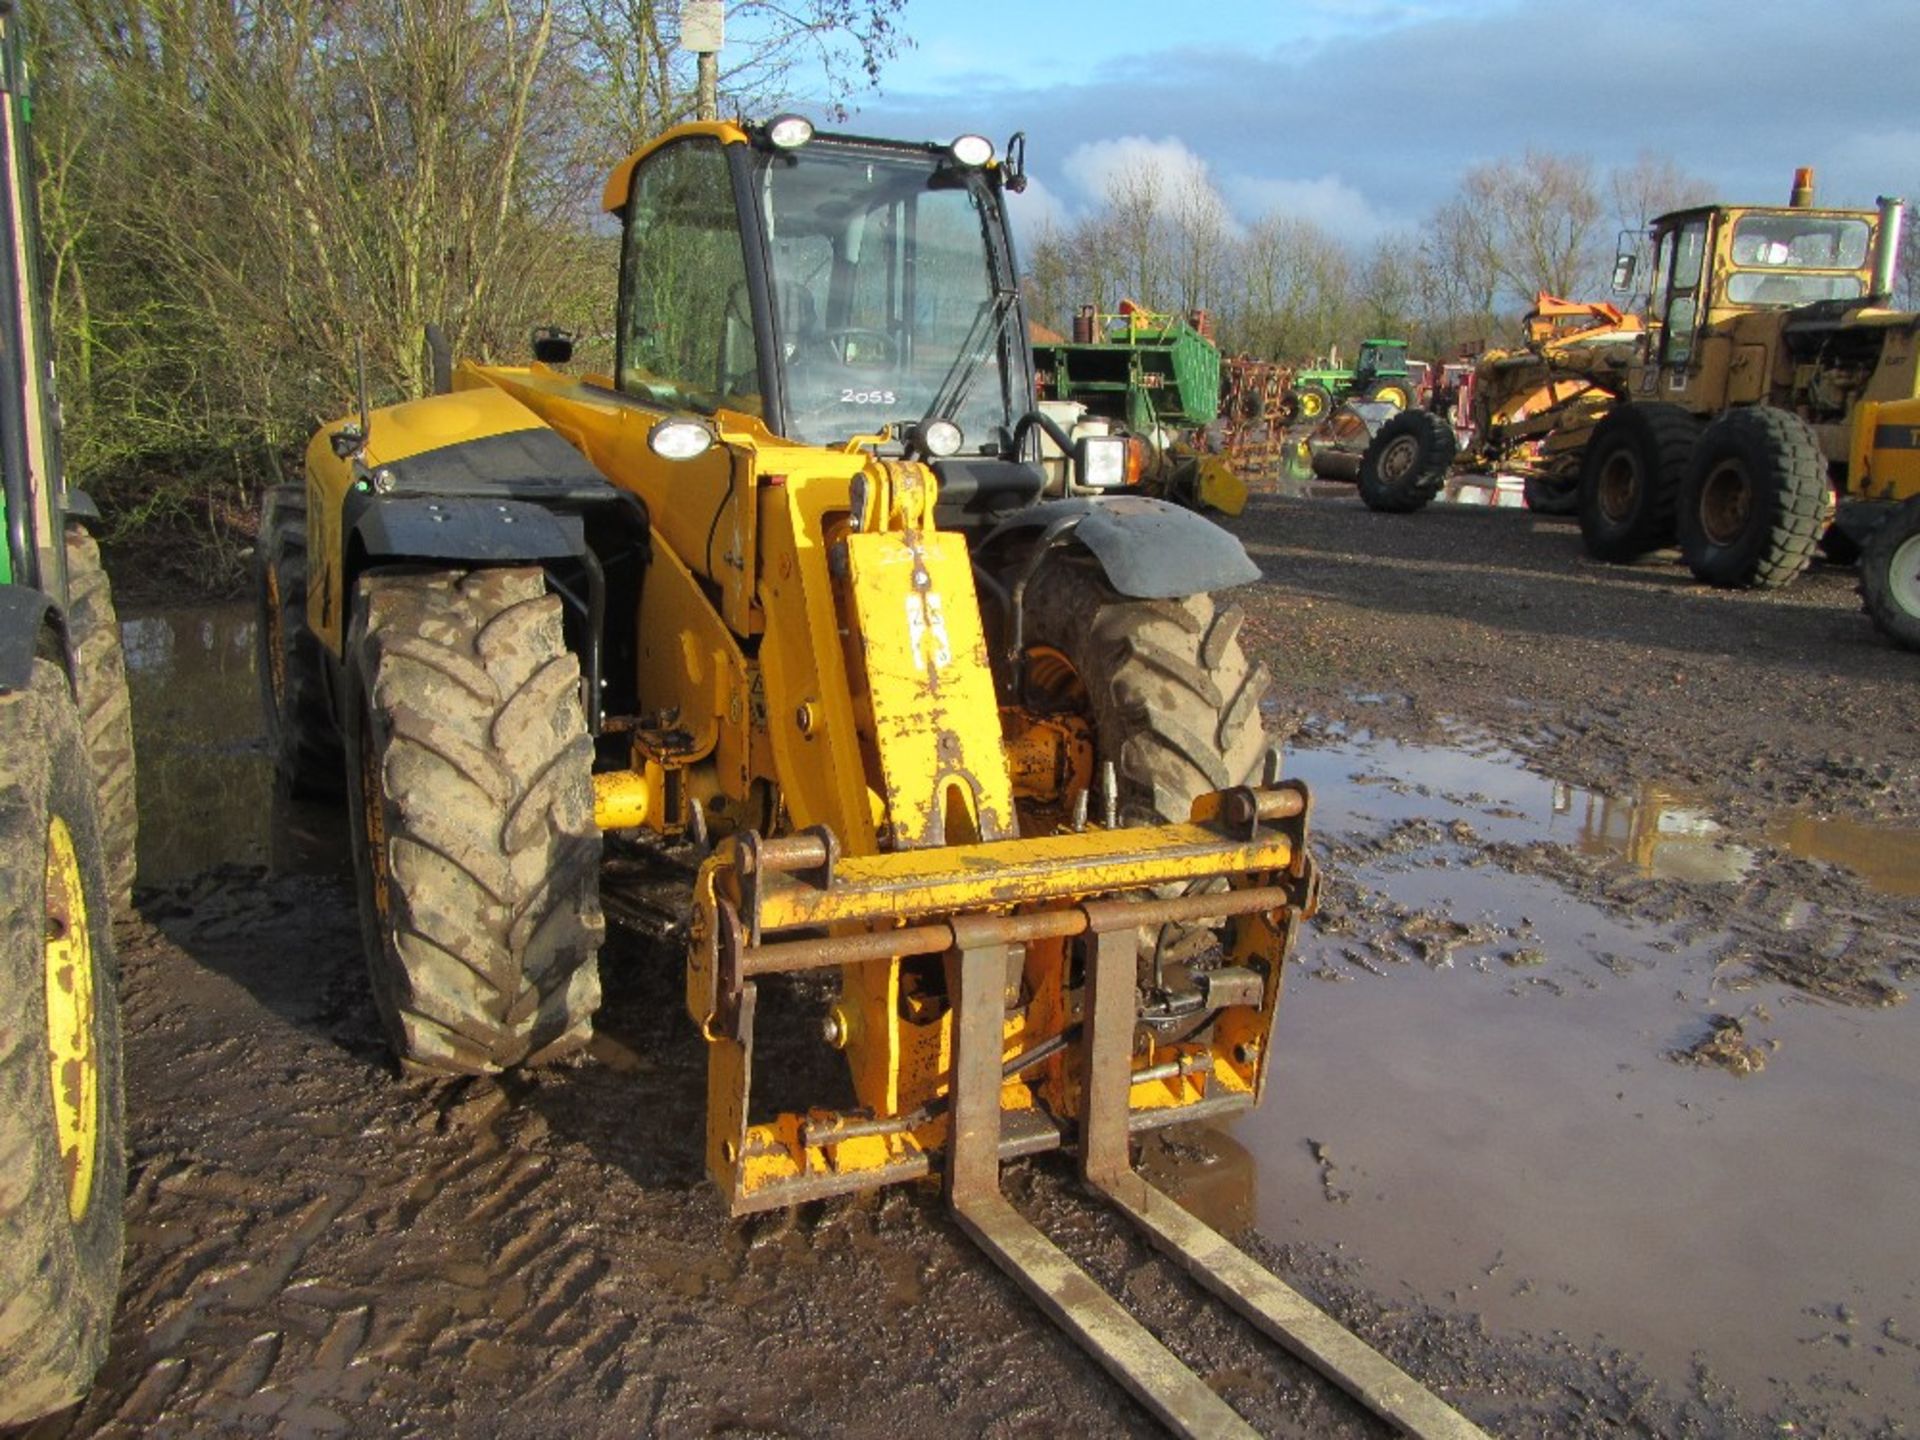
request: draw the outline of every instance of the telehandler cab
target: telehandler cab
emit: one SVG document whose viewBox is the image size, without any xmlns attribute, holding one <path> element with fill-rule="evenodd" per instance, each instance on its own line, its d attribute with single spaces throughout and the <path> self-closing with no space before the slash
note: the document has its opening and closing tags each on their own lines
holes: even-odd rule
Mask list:
<svg viewBox="0 0 1920 1440">
<path fill-rule="evenodd" d="M 709 1049 L 707 1167 L 735 1215 L 938 1173 L 965 1228 L 1160 1415 L 1189 1432 L 1231 1433 L 1240 1420 L 1008 1206 L 997 1188 L 1002 1159 L 1075 1143 L 1086 1174 L 1160 1238 L 1394 1415 L 1453 1414 L 1147 1186 L 1129 1168 L 1131 1132 L 1253 1105 L 1268 1082 L 1270 1029 L 1290 942 L 1317 900 L 1304 785 L 1283 780 L 1259 717 L 1269 675 L 1242 652 L 1239 613 L 1212 594 L 1258 577 L 1238 541 L 1192 512 L 1130 493 L 1125 442 L 1054 434 L 1040 415 L 1003 201 L 1021 173 L 978 136 L 941 146 L 824 135 L 789 115 L 762 126 L 700 121 L 671 130 L 615 167 L 603 201 L 624 227 L 614 374 L 576 378 L 549 365 L 452 367 L 446 392 L 327 426 L 310 445 L 305 486 L 273 495 L 260 544 L 263 666 L 276 753 L 289 781 L 314 788 L 345 779 L 373 992 L 402 1063 L 433 1074 L 492 1072 L 579 1050 L 598 1006 L 604 854 L 673 839 L 703 852 L 692 897 L 685 1002 Z M 758 981 L 812 971 L 838 975 L 821 1039 L 846 1055 L 852 1104 L 764 1115 L 753 1094 Z M 1042 431 L 1073 458 L 1051 489 L 1037 461 Z"/>
</svg>

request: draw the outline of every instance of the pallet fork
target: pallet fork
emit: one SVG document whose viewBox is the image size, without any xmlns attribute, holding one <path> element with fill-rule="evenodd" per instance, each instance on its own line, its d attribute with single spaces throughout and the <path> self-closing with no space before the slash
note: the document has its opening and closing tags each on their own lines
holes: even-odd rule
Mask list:
<svg viewBox="0 0 1920 1440">
<path fill-rule="evenodd" d="M 1129 1154 L 1128 1102 L 1137 940 L 1124 904 L 1089 916 L 1094 934 L 1084 1041 L 1087 1082 L 1080 1126 L 1080 1165 L 1083 1180 L 1201 1283 L 1290 1352 L 1341 1386 L 1372 1411 L 1420 1440 L 1468 1440 L 1484 1432 L 1135 1172 Z M 947 1200 L 964 1231 L 1137 1400 L 1177 1434 L 1198 1437 L 1254 1436 L 1240 1416 L 1015 1209 L 999 1190 L 1002 948 L 983 946 L 960 952 L 952 1132 L 946 1170 Z"/>
</svg>

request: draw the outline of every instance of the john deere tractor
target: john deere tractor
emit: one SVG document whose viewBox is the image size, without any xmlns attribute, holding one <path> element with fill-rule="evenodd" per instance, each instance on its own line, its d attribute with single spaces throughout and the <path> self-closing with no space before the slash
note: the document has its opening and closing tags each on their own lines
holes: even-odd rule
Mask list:
<svg viewBox="0 0 1920 1440">
<path fill-rule="evenodd" d="M 1417 391 L 1407 363 L 1408 341 L 1389 339 L 1369 339 L 1362 342 L 1353 370 L 1330 366 L 1310 367 L 1295 373 L 1293 391 L 1296 421 L 1315 422 L 1350 398 L 1373 400 L 1405 411 L 1417 403 Z"/>
<path fill-rule="evenodd" d="M 21 1424 L 79 1400 L 106 1353 L 120 1275 L 125 1161 L 113 913 L 128 902 L 134 866 L 134 770 L 124 657 L 110 591 L 89 526 L 99 518 L 88 499 L 64 485 L 36 263 L 37 245 L 20 23 L 10 4 L 0 8 L 0 380 L 0 511 L 7 539 L 0 549 L 0 1427 Z"/>
<path fill-rule="evenodd" d="M 684 996 L 709 1058 L 706 1166 L 734 1214 L 937 1174 L 968 1231 L 1153 1400 L 1225 1434 L 1239 1421 L 1000 1198 L 1002 1160 L 1071 1144 L 1092 1183 L 1238 1293 L 1241 1258 L 1131 1171 L 1131 1133 L 1253 1105 L 1269 1082 L 1272 1022 L 1289 944 L 1316 899 L 1304 787 L 1282 779 L 1259 718 L 1268 675 L 1242 651 L 1240 612 L 1215 594 L 1257 578 L 1239 542 L 1193 512 L 1131 493 L 1125 442 L 1055 433 L 1033 409 L 1034 379 L 1004 204 L 1022 174 L 979 136 L 926 145 L 827 135 L 785 115 L 761 126 L 703 121 L 668 131 L 614 168 L 602 201 L 624 230 L 613 372 L 565 374 L 562 342 L 529 367 L 459 363 L 445 392 L 329 424 L 310 445 L 304 485 L 274 496 L 261 549 L 262 632 L 277 750 L 292 778 L 345 783 L 372 991 L 403 1066 L 441 1076 L 506 1070 L 578 1051 L 592 1034 L 613 854 L 643 866 L 652 846 L 692 848 Z M 847 1094 L 769 1111 L 755 1083 L 763 983 L 812 975 L 828 982 L 822 1013 L 794 1036 L 844 1055 Z M 1072 460 L 1051 481 L 1039 462 L 1043 433 Z"/>
</svg>

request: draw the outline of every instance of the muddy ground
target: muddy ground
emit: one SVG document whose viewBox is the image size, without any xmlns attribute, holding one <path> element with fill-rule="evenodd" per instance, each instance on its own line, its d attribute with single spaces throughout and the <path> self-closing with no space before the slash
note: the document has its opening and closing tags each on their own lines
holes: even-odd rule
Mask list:
<svg viewBox="0 0 1920 1440">
<path fill-rule="evenodd" d="M 1616 570 L 1584 562 L 1571 523 L 1464 505 L 1387 518 L 1332 490 L 1312 498 L 1259 497 L 1236 525 L 1269 578 L 1247 594 L 1249 639 L 1277 677 L 1267 720 L 1317 791 L 1328 894 L 1283 1003 L 1272 1099 L 1258 1116 L 1154 1142 L 1146 1161 L 1168 1186 L 1493 1433 L 1510 1436 L 1900 1434 L 1920 1406 L 1920 1303 L 1909 1207 L 1920 1186 L 1920 1050 L 1906 997 L 1920 967 L 1920 659 L 1882 644 L 1855 607 L 1850 572 L 1822 569 L 1778 596 L 1707 593 L 1670 563 Z M 1155 1427 L 944 1220 L 936 1193 L 908 1188 L 730 1223 L 700 1171 L 704 1057 L 680 1007 L 678 958 L 631 934 L 610 942 L 600 1040 L 583 1063 L 501 1084 L 404 1084 L 390 1071 L 366 986 L 335 812 L 274 797 L 254 719 L 248 614 L 235 606 L 134 613 L 128 627 L 144 771 L 141 918 L 123 934 L 131 1155 L 127 1271 L 112 1355 L 89 1402 L 36 1435 L 897 1435 L 1152 1435 Z M 1042 1159 L 1010 1172 L 1015 1198 L 1269 1435 L 1380 1434 L 1348 1401 L 1205 1304 L 1176 1271 L 1077 1199 L 1064 1163 Z"/>
</svg>

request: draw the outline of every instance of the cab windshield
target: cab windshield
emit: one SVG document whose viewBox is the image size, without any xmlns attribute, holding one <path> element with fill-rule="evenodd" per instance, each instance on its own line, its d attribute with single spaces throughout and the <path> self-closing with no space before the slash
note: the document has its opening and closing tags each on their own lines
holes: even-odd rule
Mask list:
<svg viewBox="0 0 1920 1440">
<path fill-rule="evenodd" d="M 1735 268 L 1727 280 L 1727 298 L 1731 303 L 1765 306 L 1793 306 L 1827 300 L 1859 298 L 1866 288 L 1860 275 L 1831 272 L 1857 271 L 1867 263 L 1872 231 L 1866 221 L 1851 218 L 1769 214 L 1742 215 L 1733 228 L 1729 258 Z"/>
<path fill-rule="evenodd" d="M 784 374 L 787 437 L 813 444 L 834 443 L 893 424 L 897 436 L 928 415 L 937 401 L 964 434 L 962 454 L 1001 453 L 1010 441 L 1011 422 L 1006 362 L 1017 309 L 996 289 L 983 183 L 932 154 L 817 141 L 797 150 L 758 157 L 758 188 L 771 257 L 777 363 Z"/>
</svg>

